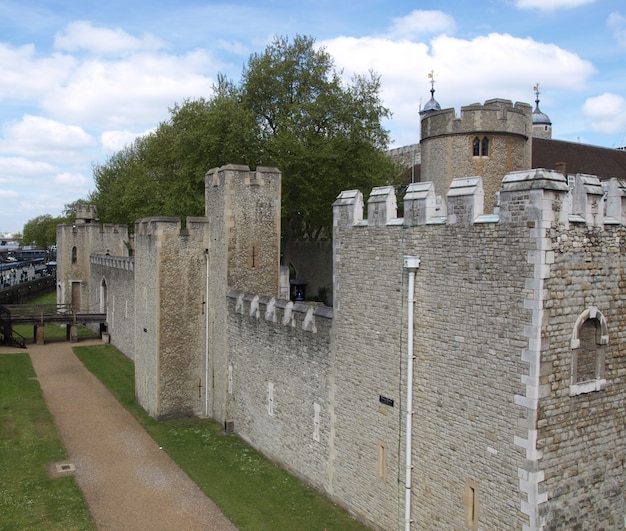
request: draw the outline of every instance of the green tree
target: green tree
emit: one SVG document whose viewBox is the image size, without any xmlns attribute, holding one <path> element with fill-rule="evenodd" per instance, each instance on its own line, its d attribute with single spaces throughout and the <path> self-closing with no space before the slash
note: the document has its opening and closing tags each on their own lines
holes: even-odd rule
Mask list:
<svg viewBox="0 0 626 531">
<path fill-rule="evenodd" d="M 70 222 L 75 220 L 76 214 L 78 207 L 88 205 L 90 204 L 88 199 L 79 199 L 64 205 L 64 209 L 63 209 L 61 217 L 66 221 L 63 222 Z"/>
<path fill-rule="evenodd" d="M 48 248 L 56 243 L 56 227 L 59 223 L 63 223 L 66 219 L 58 217 L 56 218 L 46 213 L 46 215 L 41 215 L 28 221 L 24 226 L 21 241 L 23 246 L 32 245 L 44 248 Z"/>
<path fill-rule="evenodd" d="M 243 71 L 239 86 L 220 75 L 210 99 L 188 100 L 170 109 L 170 118 L 149 135 L 142 137 L 94 168 L 95 190 L 89 198 L 98 208 L 100 220 L 131 225 L 138 218 L 151 215 L 172 215 L 180 217 L 204 214 L 204 176 L 208 169 L 229 163 L 274 166 L 283 173 L 283 230 L 287 238 L 318 234 L 321 228 L 331 228 L 332 203 L 341 189 L 358 188 L 366 193 L 374 186 L 387 183 L 397 172 L 396 166 L 384 153 L 389 141 L 388 133 L 382 126 L 382 120 L 391 115 L 380 99 L 380 78 L 373 73 L 354 77 L 349 84 L 344 83 L 330 55 L 323 49 L 316 48 L 314 38 L 298 36 L 291 42 L 285 38 L 275 38 L 263 53 L 252 55 Z"/>
<path fill-rule="evenodd" d="M 279 167 L 283 175 L 283 230 L 288 239 L 305 234 L 313 235 L 321 228 L 329 228 L 332 220 L 332 203 L 341 189 L 358 188 L 367 193 L 371 187 L 388 182 L 396 172 L 395 164 L 383 153 L 389 142 L 388 132 L 382 127 L 382 120 L 389 117 L 390 113 L 380 100 L 380 78 L 372 72 L 367 75 L 354 77 L 351 84 L 344 84 L 331 56 L 323 49 L 316 48 L 314 39 L 304 36 L 296 36 L 292 42 L 285 38 L 275 38 L 262 54 L 254 54 L 244 70 L 242 84 L 243 102 L 255 115 L 262 139 L 261 164 Z"/>
</svg>

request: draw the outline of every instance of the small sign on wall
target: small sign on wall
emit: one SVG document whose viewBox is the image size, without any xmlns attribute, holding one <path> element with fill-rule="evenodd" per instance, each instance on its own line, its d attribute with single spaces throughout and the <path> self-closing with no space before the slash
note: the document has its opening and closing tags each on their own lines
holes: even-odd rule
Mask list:
<svg viewBox="0 0 626 531">
<path fill-rule="evenodd" d="M 383 404 L 392 407 L 394 407 L 394 400 L 390 398 L 379 395 L 379 402 Z"/>
</svg>

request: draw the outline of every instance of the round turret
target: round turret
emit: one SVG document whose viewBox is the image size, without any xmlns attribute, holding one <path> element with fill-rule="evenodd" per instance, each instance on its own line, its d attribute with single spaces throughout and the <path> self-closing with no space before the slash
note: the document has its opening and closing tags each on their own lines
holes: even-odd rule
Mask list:
<svg viewBox="0 0 626 531">
<path fill-rule="evenodd" d="M 531 169 L 531 152 L 532 108 L 529 104 L 500 99 L 487 100 L 483 105 L 477 103 L 462 107 L 460 116 L 457 116 L 454 109 L 444 109 L 437 112 L 428 112 L 421 115 L 421 181 L 429 181 L 434 183 L 436 195 L 446 198 L 452 179 L 460 177 L 482 176 L 485 195 L 484 211 L 488 213 L 493 211 L 497 201 L 497 193 L 501 187 L 502 180 L 508 172 Z"/>
</svg>

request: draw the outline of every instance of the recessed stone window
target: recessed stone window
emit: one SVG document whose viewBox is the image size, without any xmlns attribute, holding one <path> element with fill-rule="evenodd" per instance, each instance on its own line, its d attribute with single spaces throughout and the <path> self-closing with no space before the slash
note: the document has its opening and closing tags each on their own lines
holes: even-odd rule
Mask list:
<svg viewBox="0 0 626 531">
<path fill-rule="evenodd" d="M 77 249 L 75 245 L 74 247 L 72 247 L 71 255 L 71 259 L 72 263 L 76 263 L 77 261 Z"/>
<path fill-rule="evenodd" d="M 472 153 L 474 157 L 489 157 L 489 140 L 487 136 L 480 138 L 478 136 L 473 139 L 472 145 Z"/>
<path fill-rule="evenodd" d="M 607 386 L 604 377 L 604 369 L 606 353 L 608 342 L 608 334 L 606 320 L 602 313 L 595 307 L 590 307 L 580 314 L 574 327 L 571 342 L 572 357 L 571 368 L 570 397 L 601 390 Z"/>
<path fill-rule="evenodd" d="M 256 240 L 249 243 L 248 250 L 248 269 L 257 269 L 260 265 L 260 247 L 261 249 L 260 241 Z"/>
<path fill-rule="evenodd" d="M 274 414 L 274 385 L 272 382 L 268 382 L 268 405 L 267 403 L 268 411 L 268 415 L 273 416 Z"/>
<path fill-rule="evenodd" d="M 464 512 L 465 528 L 474 531 L 478 529 L 479 504 L 478 497 L 478 483 L 467 478 L 465 485 L 463 500 Z"/>
<path fill-rule="evenodd" d="M 387 477 L 387 447 L 385 443 L 379 440 L 377 451 L 377 459 L 376 470 L 378 479 L 385 481 Z"/>
</svg>

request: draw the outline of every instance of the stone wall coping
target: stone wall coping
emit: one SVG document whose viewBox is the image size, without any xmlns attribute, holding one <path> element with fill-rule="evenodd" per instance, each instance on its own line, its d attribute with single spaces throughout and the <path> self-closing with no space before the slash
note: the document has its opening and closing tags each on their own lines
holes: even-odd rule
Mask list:
<svg viewBox="0 0 626 531">
<path fill-rule="evenodd" d="M 558 171 L 540 168 L 530 170 L 512 172 L 504 176 L 499 194 L 499 201 L 493 213 L 483 213 L 484 195 L 481 176 L 456 178 L 452 182 L 446 198 L 447 202 L 433 208 L 433 198 L 436 197 L 433 182 L 411 183 L 404 196 L 405 218 L 398 218 L 395 209 L 395 191 L 387 187 L 375 187 L 367 204 L 375 208 L 368 209 L 368 218 L 363 217 L 362 194 L 357 190 L 342 191 L 333 205 L 334 226 L 366 227 L 383 226 L 417 226 L 421 225 L 506 223 L 541 219 L 554 220 L 563 224 L 585 224 L 591 226 L 626 225 L 626 181 L 611 179 L 603 182 L 595 175 L 577 174 L 571 189 L 566 177 Z"/>
<path fill-rule="evenodd" d="M 96 253 L 92 253 L 90 256 L 90 263 L 104 266 L 116 269 L 134 271 L 134 257 L 126 256 L 119 256 Z"/>
<path fill-rule="evenodd" d="M 318 331 L 317 320 L 332 320 L 334 315 L 333 309 L 317 302 L 300 301 L 294 302 L 284 299 L 277 299 L 267 296 L 260 296 L 229 289 L 226 297 L 235 301 L 235 313 L 248 316 L 253 319 L 260 319 L 262 314 L 266 321 L 277 323 L 290 327 L 299 327 L 303 330 L 314 333 Z"/>
</svg>

